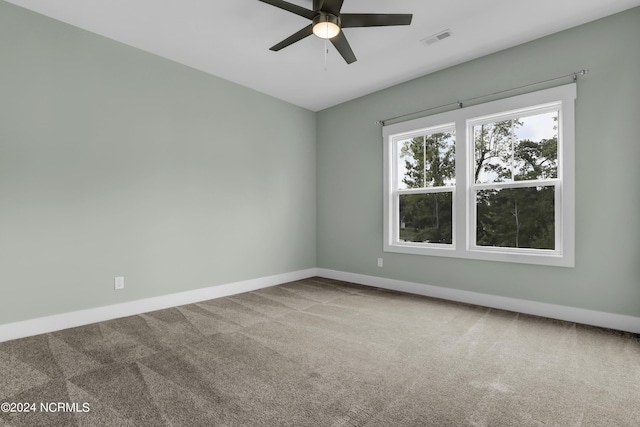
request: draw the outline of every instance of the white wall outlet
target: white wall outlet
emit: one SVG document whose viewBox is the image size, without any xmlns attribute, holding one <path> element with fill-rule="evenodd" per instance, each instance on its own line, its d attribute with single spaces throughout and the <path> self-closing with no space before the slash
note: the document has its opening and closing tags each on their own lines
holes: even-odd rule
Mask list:
<svg viewBox="0 0 640 427">
<path fill-rule="evenodd" d="M 379 267 L 383 267 L 383 258 L 378 258 L 377 262 L 377 266 Z"/>
<path fill-rule="evenodd" d="M 118 277 L 115 277 L 114 287 L 116 291 L 117 290 L 124 289 L 124 277 L 122 276 Z"/>
</svg>

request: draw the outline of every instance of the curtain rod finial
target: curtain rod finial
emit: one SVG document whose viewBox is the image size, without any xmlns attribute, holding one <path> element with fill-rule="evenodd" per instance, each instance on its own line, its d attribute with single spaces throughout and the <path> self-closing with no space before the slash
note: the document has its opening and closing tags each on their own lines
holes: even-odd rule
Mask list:
<svg viewBox="0 0 640 427">
<path fill-rule="evenodd" d="M 579 76 L 583 76 L 589 73 L 589 70 L 587 69 L 583 69 L 573 74 L 573 78 L 574 82 L 577 81 L 577 77 Z"/>
</svg>

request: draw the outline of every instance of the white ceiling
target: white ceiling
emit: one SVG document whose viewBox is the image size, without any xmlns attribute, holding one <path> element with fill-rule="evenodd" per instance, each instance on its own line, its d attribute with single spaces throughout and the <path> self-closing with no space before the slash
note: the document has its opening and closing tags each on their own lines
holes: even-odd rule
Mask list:
<svg viewBox="0 0 640 427">
<path fill-rule="evenodd" d="M 6 0 L 12 3 L 67 23 L 223 78 L 314 111 L 320 110 L 404 81 L 640 5 L 640 0 L 397 0 L 345 0 L 342 13 L 413 13 L 412 26 L 357 28 L 349 28 L 344 30 L 358 61 L 348 66 L 329 42 L 325 65 L 324 40 L 311 36 L 278 52 L 271 52 L 269 48 L 310 23 L 304 18 L 256 0 Z M 419 41 L 449 28 L 454 36 L 428 46 Z M 288 0 L 292 3 L 311 9 L 313 0 Z"/>
</svg>

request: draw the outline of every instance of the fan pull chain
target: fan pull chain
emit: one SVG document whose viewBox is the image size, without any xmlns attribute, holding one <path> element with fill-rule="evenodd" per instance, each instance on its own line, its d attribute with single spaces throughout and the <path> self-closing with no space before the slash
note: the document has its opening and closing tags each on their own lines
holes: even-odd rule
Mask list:
<svg viewBox="0 0 640 427">
<path fill-rule="evenodd" d="M 327 39 L 325 39 L 324 44 L 324 70 L 326 73 L 327 69 L 327 58 L 328 54 Z"/>
</svg>

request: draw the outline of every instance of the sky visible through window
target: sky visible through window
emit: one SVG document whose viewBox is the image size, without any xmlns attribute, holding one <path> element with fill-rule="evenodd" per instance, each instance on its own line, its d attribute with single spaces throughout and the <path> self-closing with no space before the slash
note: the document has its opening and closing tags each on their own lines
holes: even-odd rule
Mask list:
<svg viewBox="0 0 640 427">
<path fill-rule="evenodd" d="M 557 110 L 544 113 L 514 118 L 509 121 L 513 125 L 507 130 L 509 134 L 502 135 L 499 130 L 504 121 L 484 123 L 484 130 L 488 135 L 484 135 L 484 148 L 489 148 L 489 152 L 483 155 L 482 165 L 476 179 L 476 183 L 512 182 L 528 167 L 522 158 L 524 141 L 530 141 L 536 143 L 552 140 L 556 142 L 552 145 L 555 149 L 550 151 L 549 158 L 541 158 L 537 160 L 557 165 Z M 481 125 L 475 125 L 473 131 L 476 145 L 480 133 Z M 547 179 L 552 177 L 542 174 L 536 179 Z M 475 159 L 477 164 L 479 161 L 479 153 L 476 148 Z"/>
<path fill-rule="evenodd" d="M 438 156 L 442 161 L 446 158 L 448 152 L 453 154 L 453 160 L 455 160 L 455 147 L 456 141 L 454 128 L 439 131 L 434 133 L 426 132 L 418 136 L 398 141 L 397 172 L 398 170 L 398 189 L 405 189 L 409 188 L 405 181 L 406 178 L 412 179 L 408 174 L 407 163 L 414 166 L 420 161 L 414 157 L 412 151 L 407 149 L 412 142 L 418 142 L 422 145 L 427 140 L 434 135 L 448 135 L 442 138 L 441 142 L 441 146 L 438 150 Z M 448 177 L 444 177 L 443 186 L 451 186 L 455 185 L 455 175 Z M 434 185 L 432 181 L 427 180 L 427 182 L 422 182 L 420 187 L 433 187 Z M 429 159 L 424 158 L 422 161 L 428 168 L 429 164 Z"/>
</svg>

